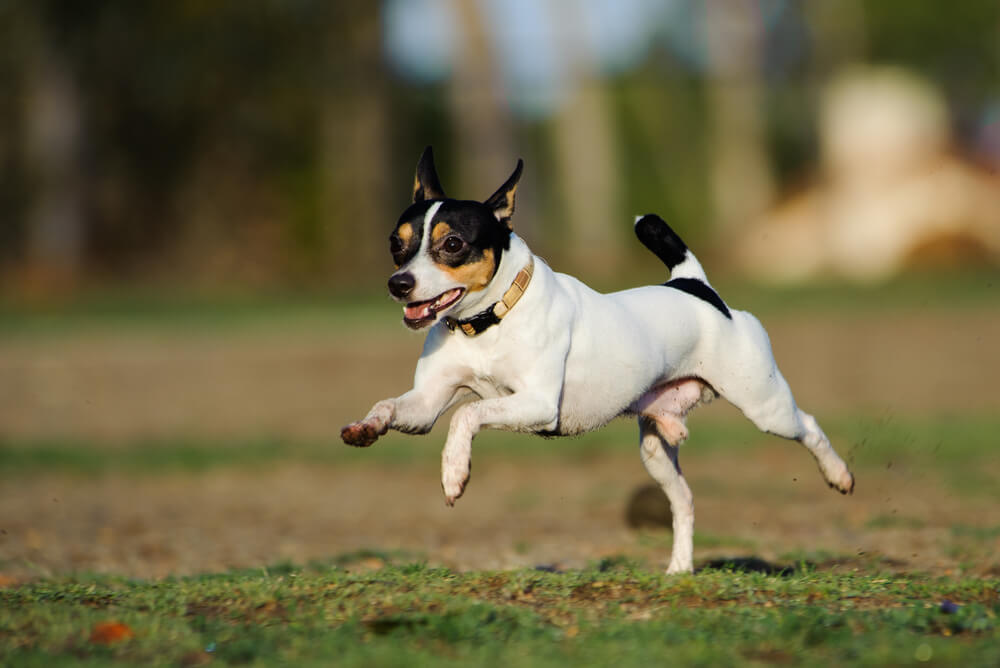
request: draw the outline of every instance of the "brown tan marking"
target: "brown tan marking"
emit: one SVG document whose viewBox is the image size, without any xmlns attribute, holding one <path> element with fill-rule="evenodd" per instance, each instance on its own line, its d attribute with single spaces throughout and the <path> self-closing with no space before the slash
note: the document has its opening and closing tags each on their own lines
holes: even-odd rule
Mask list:
<svg viewBox="0 0 1000 668">
<path fill-rule="evenodd" d="M 461 265 L 457 267 L 450 267 L 443 264 L 438 267 L 456 281 L 464 285 L 469 292 L 481 291 L 489 284 L 496 270 L 495 256 L 492 249 L 485 249 L 482 258 L 474 262 Z"/>
<path fill-rule="evenodd" d="M 517 188 L 516 182 L 504 195 L 504 200 L 501 205 L 494 209 L 494 213 L 498 219 L 502 221 L 506 220 L 509 228 L 511 227 L 510 220 L 514 214 L 515 206 L 515 196 Z"/>
<path fill-rule="evenodd" d="M 412 225 L 409 223 L 404 223 L 398 227 L 395 233 L 404 248 L 408 247 L 413 237 L 414 231 Z M 398 269 L 400 265 L 394 263 L 395 267 Z"/>
<path fill-rule="evenodd" d="M 412 197 L 414 202 L 422 201 L 425 197 L 423 195 L 424 187 L 420 180 L 419 169 L 415 176 L 414 180 Z"/>
<path fill-rule="evenodd" d="M 523 167 L 523 161 L 519 159 L 517 165 L 514 171 L 508 179 L 484 204 L 492 210 L 498 221 L 502 222 L 511 228 L 511 219 L 514 212 L 514 204 L 517 185 L 520 178 Z"/>
<path fill-rule="evenodd" d="M 408 246 L 413 236 L 413 226 L 409 223 L 404 223 L 397 229 L 396 233 L 404 247 Z"/>
<path fill-rule="evenodd" d="M 444 222 L 440 222 L 435 224 L 432 229 L 431 236 L 432 240 L 435 244 L 451 232 L 451 226 Z"/>
</svg>

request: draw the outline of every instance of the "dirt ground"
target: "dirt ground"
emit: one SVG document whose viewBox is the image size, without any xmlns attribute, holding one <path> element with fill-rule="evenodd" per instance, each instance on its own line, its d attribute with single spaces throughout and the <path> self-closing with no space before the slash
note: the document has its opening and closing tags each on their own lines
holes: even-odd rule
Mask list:
<svg viewBox="0 0 1000 668">
<path fill-rule="evenodd" d="M 444 507 L 434 467 L 314 469 L 293 465 L 266 472 L 220 471 L 201 474 L 87 479 L 45 476 L 2 485 L 0 499 L 4 514 L 2 536 L 3 576 L 19 579 L 77 571 L 109 572 L 148 577 L 263 566 L 287 559 L 300 564 L 366 549 L 401 550 L 407 556 L 459 569 L 552 565 L 575 568 L 602 557 L 630 556 L 664 568 L 669 558 L 671 534 L 665 529 L 630 529 L 624 521 L 630 495 L 649 481 L 630 447 L 627 453 L 569 462 L 506 462 L 494 457 L 477 467 L 466 494 L 453 509 Z M 864 472 L 855 495 L 845 498 L 827 489 L 805 454 L 781 444 L 722 461 L 695 457 L 686 471 L 696 499 L 696 560 L 752 556 L 783 564 L 791 552 L 824 562 L 824 554 L 847 559 L 846 566 L 941 572 L 1000 573 L 1000 537 L 961 542 L 951 529 L 958 517 L 975 524 L 969 505 L 977 501 L 934 485 L 926 476 L 915 481 L 889 472 Z"/>
<path fill-rule="evenodd" d="M 415 558 L 460 569 L 548 565 L 573 568 L 602 557 L 626 555 L 663 567 L 669 559 L 670 535 L 665 529 L 631 530 L 624 521 L 631 494 L 649 481 L 631 442 L 612 453 L 571 459 L 474 455 L 473 482 L 454 509 L 444 507 L 436 468 L 440 429 L 419 445 L 427 455 L 411 467 L 367 465 L 308 467 L 294 461 L 265 471 L 219 470 L 196 474 L 74 476 L 49 474 L 0 479 L 0 577 L 17 580 L 82 570 L 152 577 L 329 558 L 359 549 L 400 550 Z M 91 332 L 83 336 L 0 340 L 0 436 L 17 439 L 60 437 L 127 444 L 148 436 L 195 435 L 233 439 L 271 434 L 330 442 L 335 448 L 340 425 L 363 414 L 374 400 L 407 389 L 421 339 L 402 332 L 362 334 L 278 330 L 251 334 L 208 332 L 143 333 Z M 696 501 L 696 562 L 724 556 L 754 556 L 773 561 L 795 554 L 848 556 L 842 567 L 881 566 L 937 572 L 1000 572 L 1000 540 L 995 531 L 964 538 L 953 529 L 956 523 L 979 527 L 995 509 L 996 498 L 956 493 L 930 471 L 859 470 L 857 494 L 845 498 L 827 489 L 806 452 L 776 438 L 773 444 L 711 455 L 698 453 L 695 439 L 681 457 Z M 827 316 L 766 322 L 780 363 L 802 406 L 818 415 L 983 413 L 999 407 L 994 374 L 1000 367 L 1000 313 L 983 310 L 956 313 L 870 315 L 854 318 Z"/>
</svg>

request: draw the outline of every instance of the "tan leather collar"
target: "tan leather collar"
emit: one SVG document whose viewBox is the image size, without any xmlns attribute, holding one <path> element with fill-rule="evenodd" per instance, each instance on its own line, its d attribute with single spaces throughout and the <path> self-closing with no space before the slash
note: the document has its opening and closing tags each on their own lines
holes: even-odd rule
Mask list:
<svg viewBox="0 0 1000 668">
<path fill-rule="evenodd" d="M 532 255 L 525 267 L 518 273 L 513 282 L 500 300 L 481 312 L 467 319 L 459 320 L 448 317 L 444 319 L 446 326 L 453 331 L 457 328 L 467 336 L 476 336 L 495 324 L 499 324 L 500 320 L 513 308 L 523 295 L 533 275 L 534 260 Z"/>
</svg>

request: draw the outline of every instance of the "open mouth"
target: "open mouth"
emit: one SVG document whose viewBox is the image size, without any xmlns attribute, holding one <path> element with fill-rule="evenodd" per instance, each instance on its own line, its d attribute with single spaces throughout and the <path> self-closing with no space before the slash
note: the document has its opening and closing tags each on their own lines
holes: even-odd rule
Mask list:
<svg viewBox="0 0 1000 668">
<path fill-rule="evenodd" d="M 465 292 L 465 288 L 454 288 L 430 300 L 406 304 L 404 308 L 404 323 L 412 329 L 418 329 L 426 326 L 434 322 L 438 313 L 448 308 L 457 302 Z"/>
</svg>

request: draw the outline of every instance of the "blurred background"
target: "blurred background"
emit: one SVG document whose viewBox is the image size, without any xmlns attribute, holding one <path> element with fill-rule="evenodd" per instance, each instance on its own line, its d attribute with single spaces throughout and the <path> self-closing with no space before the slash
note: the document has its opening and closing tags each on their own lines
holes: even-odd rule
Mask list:
<svg viewBox="0 0 1000 668">
<path fill-rule="evenodd" d="M 85 4 L 50 1 L 5 3 L 0 9 L 2 35 L 0 119 L 0 270 L 4 292 L 47 292 L 118 283 L 223 288 L 291 286 L 354 291 L 379 284 L 388 265 L 385 238 L 407 199 L 413 167 L 424 145 L 434 144 L 445 189 L 466 199 L 488 197 L 523 156 L 528 168 L 519 193 L 517 231 L 558 266 L 613 276 L 641 252 L 629 236 L 634 214 L 659 211 L 696 247 L 715 250 L 728 260 L 717 269 L 784 281 L 834 274 L 868 281 L 928 258 L 996 262 L 1000 256 L 1000 11 L 992 0 L 968 0 L 948 9 L 898 0 L 692 2 L 641 0 L 385 0 L 381 2 L 179 2 L 162 5 L 111 0 Z"/>
<path fill-rule="evenodd" d="M 380 399 L 408 389 L 422 337 L 406 333 L 384 287 L 391 264 L 385 240 L 409 200 L 415 163 L 425 145 L 433 145 L 443 185 L 451 197 L 485 199 L 524 157 L 514 228 L 549 263 L 605 290 L 664 280 L 662 266 L 631 237 L 633 215 L 659 212 L 695 249 L 725 299 L 762 317 L 800 404 L 820 417 L 841 453 L 862 470 L 852 506 L 826 496 L 806 454 L 758 435 L 737 416 L 713 406 L 692 432 L 691 486 L 719 492 L 718 508 L 700 504 L 699 527 L 714 537 L 698 548 L 778 557 L 783 545 L 890 555 L 900 562 L 997 565 L 1000 527 L 977 514 L 969 531 L 955 533 L 956 512 L 998 504 L 995 481 L 1000 324 L 1000 4 L 993 0 L 940 4 L 905 0 L 484 0 L 74 2 L 0 2 L 0 473 L 0 578 L 91 569 L 157 575 L 319 557 L 359 548 L 410 548 L 447 564 L 500 566 L 648 548 L 652 560 L 666 556 L 663 541 L 622 534 L 625 501 L 645 476 L 632 447 L 632 426 L 613 427 L 592 440 L 542 443 L 553 458 L 539 460 L 536 440 L 483 434 L 477 441 L 477 472 L 466 497 L 450 515 L 441 508 L 435 470 L 443 429 L 422 440 L 391 434 L 370 451 L 347 450 L 338 431 Z M 805 508 L 833 524 L 802 535 Z M 766 529 L 778 507 L 793 514 Z"/>
</svg>

